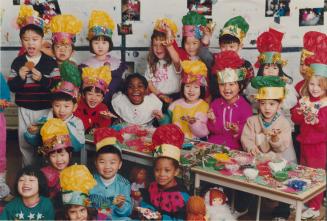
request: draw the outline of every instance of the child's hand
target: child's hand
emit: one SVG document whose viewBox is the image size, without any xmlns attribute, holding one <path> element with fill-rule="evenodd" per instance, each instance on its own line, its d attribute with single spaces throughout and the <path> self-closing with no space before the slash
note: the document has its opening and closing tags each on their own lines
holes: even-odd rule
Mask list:
<svg viewBox="0 0 327 221">
<path fill-rule="evenodd" d="M 165 102 L 166 103 L 170 103 L 174 100 L 166 95 L 162 94 L 161 95 L 160 93 L 159 98 Z"/>
<path fill-rule="evenodd" d="M 227 122 L 226 123 L 226 127 L 230 129 L 232 132 L 232 133 L 237 134 L 238 134 L 239 130 L 239 127 L 237 123 Z"/>
<path fill-rule="evenodd" d="M 14 104 L 4 99 L 0 99 L 0 109 L 3 110 L 8 107 L 10 106 L 14 106 L 12 105 Z"/>
<path fill-rule="evenodd" d="M 296 109 L 297 113 L 300 115 L 304 114 L 303 113 L 303 108 L 299 107 L 297 108 Z"/>
<path fill-rule="evenodd" d="M 272 129 L 272 132 L 271 130 L 269 134 L 271 138 L 272 143 L 273 142 L 278 142 L 279 140 L 279 134 L 281 134 L 281 130 L 279 129 Z"/>
<path fill-rule="evenodd" d="M 19 75 L 22 80 L 25 80 L 28 73 L 29 73 L 29 69 L 25 66 L 22 66 L 19 70 Z"/>
<path fill-rule="evenodd" d="M 251 149 L 247 152 L 249 152 L 254 156 L 255 156 L 260 153 L 262 152 L 257 148 L 259 147 L 256 147 Z"/>
<path fill-rule="evenodd" d="M 159 120 L 163 118 L 164 116 L 161 110 L 154 110 L 152 114 L 153 117 Z"/>
<path fill-rule="evenodd" d="M 207 115 L 208 119 L 214 122 L 215 122 L 216 118 L 215 119 L 215 115 L 212 108 L 211 107 L 208 111 Z"/>
<path fill-rule="evenodd" d="M 181 119 L 181 120 L 185 121 L 190 124 L 191 124 L 191 125 L 195 123 L 197 119 L 195 117 L 191 117 L 187 115 L 186 116 L 182 116 Z"/>
<path fill-rule="evenodd" d="M 40 128 L 36 125 L 30 125 L 27 129 L 30 134 L 37 134 L 39 132 Z"/>
<path fill-rule="evenodd" d="M 101 116 L 107 119 L 115 118 L 119 118 L 118 117 L 109 111 L 102 111 L 100 112 L 100 116 Z"/>
<path fill-rule="evenodd" d="M 125 196 L 121 195 L 117 195 L 114 199 L 113 204 L 119 207 L 120 208 L 122 207 L 126 200 Z"/>
<path fill-rule="evenodd" d="M 32 73 L 32 79 L 36 81 L 40 81 L 42 77 L 41 71 L 40 73 L 37 69 L 33 68 L 31 71 Z"/>
</svg>

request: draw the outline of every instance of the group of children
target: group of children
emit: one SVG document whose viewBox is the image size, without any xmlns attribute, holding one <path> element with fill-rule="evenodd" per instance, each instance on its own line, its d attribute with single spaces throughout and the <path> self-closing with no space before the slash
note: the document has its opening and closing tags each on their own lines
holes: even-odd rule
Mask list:
<svg viewBox="0 0 327 221">
<path fill-rule="evenodd" d="M 183 38 L 180 49 L 175 41 L 177 27 L 172 20 L 166 18 L 155 21 L 145 74 L 130 74 L 123 80 L 126 64 L 108 54 L 113 49 L 112 36 L 115 24 L 105 11 L 93 11 L 89 21 L 88 36 L 90 51 L 95 55 L 78 66 L 70 60 L 73 53 L 76 34 L 81 31 L 82 23 L 72 15 L 59 15 L 52 18 L 49 25 L 52 35 L 53 58 L 42 52 L 44 22 L 30 6 L 22 6 L 17 21 L 20 28 L 20 37 L 24 51 L 13 61 L 8 80 L 9 89 L 15 94 L 15 102 L 18 107 L 19 133 L 19 146 L 22 153 L 24 169 L 18 174 L 15 189 L 17 197 L 8 204 L 1 215 L 2 219 L 25 219 L 29 218 L 54 219 L 54 211 L 44 189 L 44 183 L 49 187 L 51 200 L 56 209 L 63 207 L 65 219 L 90 219 L 94 213 L 89 207 L 97 209 L 97 219 L 126 219 L 132 213 L 131 187 L 128 180 L 116 172 L 122 167 L 121 134 L 108 127 L 121 122 L 149 127 L 158 127 L 153 135 L 152 140 L 155 145 L 154 180 L 142 193 L 143 200 L 140 205 L 159 212 L 158 217 L 164 219 L 184 219 L 186 204 L 189 196 L 185 187 L 177 180 L 181 146 L 185 138 L 208 140 L 212 143 L 225 145 L 232 149 L 243 150 L 255 155 L 262 153 L 272 153 L 289 161 L 297 162 L 292 137 L 300 127 L 297 139 L 300 143 L 300 163 L 310 167 L 324 169 L 326 165 L 327 117 L 327 35 L 319 32 L 307 32 L 304 37 L 300 71 L 304 79 L 292 88 L 292 78 L 282 70 L 286 62 L 281 55 L 283 33 L 271 28 L 257 37 L 259 55 L 256 65 L 259 69 L 256 78 L 251 63 L 239 56 L 249 26 L 243 17 L 238 16 L 226 22 L 219 35 L 220 53 L 212 54 L 208 49 L 213 28 L 212 24 L 207 24 L 205 17 L 192 11 L 183 17 Z M 85 143 L 85 133 L 93 133 L 96 146 L 96 173 L 92 177 L 87 168 L 71 164 L 72 154 L 81 150 Z M 5 134 L 5 120 L 2 110 L 10 104 L 9 90 L 1 74 L 0 130 Z M 302 214 L 303 218 L 318 217 L 323 195 L 321 194 L 308 202 L 308 207 Z M 0 149 L 0 179 L 4 179 L 6 170 L 5 141 L 2 135 Z M 40 170 L 30 166 L 38 161 L 37 152 L 44 156 L 48 164 Z M 278 209 L 285 209 L 285 205 L 280 204 L 275 216 L 289 217 L 289 207 L 286 214 L 278 213 Z M 83 187 L 82 182 L 90 184 Z"/>
</svg>

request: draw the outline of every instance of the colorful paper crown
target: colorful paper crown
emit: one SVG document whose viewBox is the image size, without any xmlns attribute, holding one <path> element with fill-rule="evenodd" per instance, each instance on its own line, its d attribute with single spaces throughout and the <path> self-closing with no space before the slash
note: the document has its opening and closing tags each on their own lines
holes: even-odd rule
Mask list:
<svg viewBox="0 0 327 221">
<path fill-rule="evenodd" d="M 268 64 L 278 64 L 285 65 L 286 61 L 282 59 L 281 55 L 282 47 L 282 39 L 284 34 L 274 29 L 270 28 L 268 32 L 263 32 L 257 39 L 257 48 L 260 53 L 258 57 L 258 62 L 257 60 L 256 66 L 259 67 L 259 65 Z"/>
<path fill-rule="evenodd" d="M 110 38 L 111 38 L 115 27 L 115 24 L 111 17 L 104 11 L 99 11 L 95 10 L 93 11 L 92 11 L 88 26 L 89 31 L 88 34 L 88 40 L 90 40 L 95 37 L 98 36 L 106 36 Z"/>
<path fill-rule="evenodd" d="M 20 8 L 19 14 L 17 19 L 16 22 L 19 27 L 22 28 L 30 24 L 32 24 L 40 27 L 43 31 L 45 24 L 44 20 L 40 17 L 39 18 L 39 13 L 33 9 L 33 7 L 29 5 L 21 5 Z"/>
<path fill-rule="evenodd" d="M 203 31 L 202 30 L 207 24 L 206 18 L 202 15 L 201 15 L 194 11 L 191 11 L 186 14 L 188 15 L 183 16 L 182 20 L 183 26 L 183 36 L 186 37 L 194 37 L 198 39 L 201 39 L 203 35 Z"/>
<path fill-rule="evenodd" d="M 167 18 L 163 18 L 161 19 L 157 19 L 155 23 L 154 29 L 161 32 L 166 32 L 163 29 L 164 26 L 168 26 L 170 30 L 171 30 L 174 37 L 176 37 L 177 31 L 178 31 L 177 26 L 171 19 Z"/>
<path fill-rule="evenodd" d="M 62 190 L 62 199 L 64 205 L 78 205 L 87 207 L 90 206 L 90 201 L 88 197 L 90 190 L 96 185 L 96 181 L 86 166 L 82 165 L 73 165 L 64 169 L 60 174 L 60 186 Z"/>
<path fill-rule="evenodd" d="M 220 37 L 227 34 L 231 35 L 237 38 L 242 42 L 245 37 L 247 32 L 249 28 L 249 24 L 246 21 L 242 16 L 238 16 L 233 18 L 232 18 L 227 21 L 222 29 L 221 29 L 219 37 Z"/>
<path fill-rule="evenodd" d="M 52 119 L 47 120 L 41 129 L 40 134 L 42 138 L 43 145 L 41 147 L 40 146 L 38 151 L 44 155 L 46 155 L 53 151 L 58 150 L 63 148 L 67 148 L 72 146 L 68 129 L 65 122 L 64 122 L 60 119 L 56 118 L 52 118 Z"/>
<path fill-rule="evenodd" d="M 76 18 L 75 16 L 66 14 L 62 14 L 62 15 L 53 16 L 50 22 L 50 29 L 52 33 L 52 40 L 54 44 L 71 44 L 75 43 L 76 39 L 76 34 L 79 33 L 82 29 L 82 21 Z"/>
<path fill-rule="evenodd" d="M 67 94 L 73 97 L 73 98 L 77 98 L 79 94 L 79 89 L 81 85 L 81 78 L 79 70 L 76 65 L 75 65 L 68 61 L 64 61 L 60 66 L 60 70 L 61 80 L 59 84 L 57 86 L 54 91 L 55 93 L 62 92 Z"/>
<path fill-rule="evenodd" d="M 182 83 L 186 83 L 185 84 L 194 82 L 201 86 L 207 86 L 206 78 L 207 76 L 207 68 L 205 64 L 203 62 L 199 61 L 194 61 L 186 60 L 181 63 L 183 70 L 183 72 Z"/>
<path fill-rule="evenodd" d="M 166 157 L 174 159 L 178 161 L 179 162 L 180 160 L 181 148 L 183 144 L 184 140 L 184 134 L 179 127 L 174 124 L 169 124 L 158 127 L 153 134 L 152 138 L 152 142 L 155 147 L 155 149 L 154 156 L 157 158 L 162 157 Z"/>
<path fill-rule="evenodd" d="M 247 76 L 247 72 L 246 68 L 243 67 L 244 63 L 244 60 L 240 58 L 238 54 L 236 52 L 232 51 L 222 51 L 215 56 L 215 63 L 213 67 L 212 68 L 212 74 L 213 74 L 217 75 L 217 79 L 219 84 L 227 83 L 244 80 Z"/>
<path fill-rule="evenodd" d="M 319 51 L 318 51 L 312 56 L 309 57 L 305 59 L 305 64 L 309 66 L 311 67 L 307 69 L 306 68 L 307 76 L 309 77 L 313 75 L 315 75 L 325 77 L 327 78 L 327 48 L 324 49 Z"/>
<path fill-rule="evenodd" d="M 96 87 L 100 89 L 105 93 L 106 93 L 108 85 L 110 84 L 112 78 L 110 69 L 108 65 L 107 65 L 96 68 L 90 67 L 84 67 L 82 70 L 82 76 L 83 84 L 83 88 L 88 87 Z"/>
<path fill-rule="evenodd" d="M 274 99 L 281 100 L 285 98 L 285 81 L 283 81 L 280 77 L 276 76 L 257 76 L 251 80 L 251 86 L 254 88 L 258 89 L 258 93 L 256 94 L 256 98 L 257 100 L 266 99 Z"/>
<path fill-rule="evenodd" d="M 105 146 L 110 145 L 114 146 L 116 148 L 121 152 L 122 150 L 121 144 L 123 143 L 123 138 L 120 132 L 117 131 L 111 128 L 96 128 L 94 134 L 94 142 L 96 146 L 96 151 L 98 151 Z"/>
</svg>

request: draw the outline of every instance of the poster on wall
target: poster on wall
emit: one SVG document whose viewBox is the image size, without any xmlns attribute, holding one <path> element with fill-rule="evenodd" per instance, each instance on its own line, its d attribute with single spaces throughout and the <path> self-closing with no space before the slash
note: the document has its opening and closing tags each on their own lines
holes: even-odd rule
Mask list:
<svg viewBox="0 0 327 221">
<path fill-rule="evenodd" d="M 324 8 L 306 8 L 304 9 L 300 9 L 299 12 L 299 26 L 311 26 L 324 25 Z"/>
<path fill-rule="evenodd" d="M 140 0 L 122 0 L 122 22 L 131 21 L 140 21 Z"/>
<path fill-rule="evenodd" d="M 289 3 L 290 5 L 290 0 L 266 0 L 265 15 L 267 17 L 275 17 L 290 16 L 290 10 Z"/>
<path fill-rule="evenodd" d="M 190 11 L 195 11 L 200 14 L 202 14 L 206 16 L 211 16 L 212 14 L 212 0 L 201 0 L 203 1 L 197 0 L 187 0 L 187 7 L 189 10 Z"/>
</svg>

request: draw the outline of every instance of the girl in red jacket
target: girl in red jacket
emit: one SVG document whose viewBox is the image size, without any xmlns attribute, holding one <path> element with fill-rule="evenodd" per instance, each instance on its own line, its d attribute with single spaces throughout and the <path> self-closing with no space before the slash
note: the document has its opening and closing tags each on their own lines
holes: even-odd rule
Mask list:
<svg viewBox="0 0 327 221">
<path fill-rule="evenodd" d="M 301 164 L 309 167 L 325 169 L 326 164 L 327 124 L 327 97 L 326 93 L 327 87 L 327 48 L 304 60 L 306 65 L 310 66 L 307 73 L 312 75 L 305 83 L 301 92 L 304 96 L 299 101 L 297 105 L 291 110 L 293 123 L 300 125 L 300 133 L 297 139 L 301 145 L 301 156 L 300 160 Z M 308 206 L 309 208 L 302 213 L 302 219 L 315 218 L 319 216 L 321 212 L 319 212 L 323 197 L 323 192 L 308 202 Z"/>
</svg>

